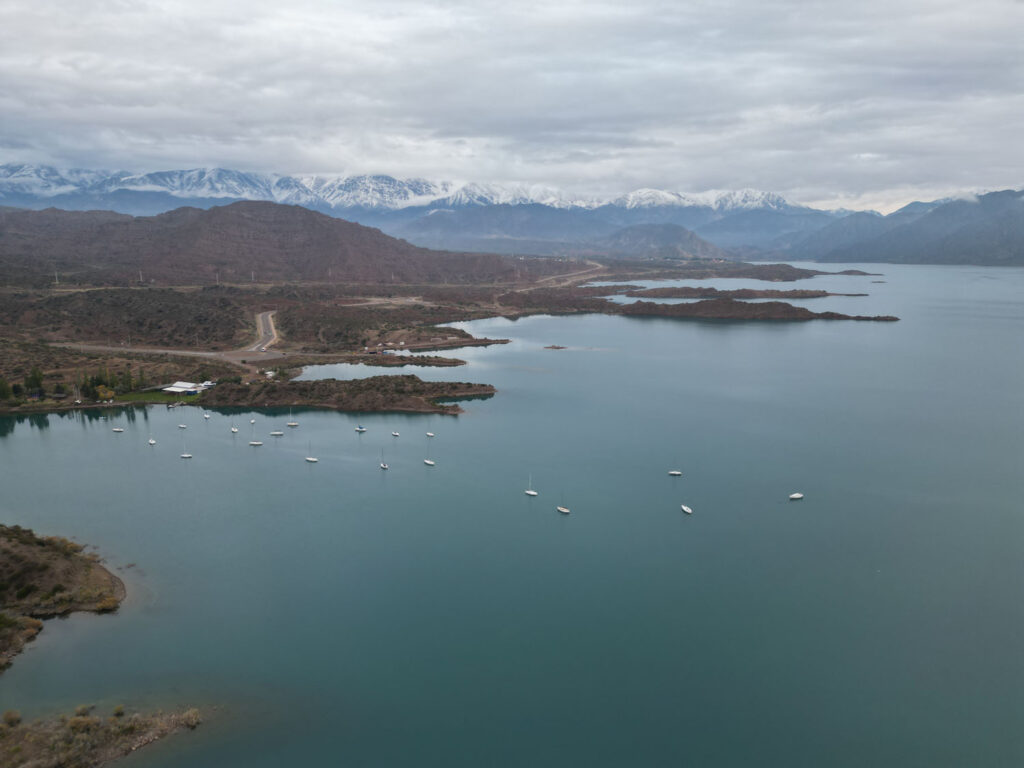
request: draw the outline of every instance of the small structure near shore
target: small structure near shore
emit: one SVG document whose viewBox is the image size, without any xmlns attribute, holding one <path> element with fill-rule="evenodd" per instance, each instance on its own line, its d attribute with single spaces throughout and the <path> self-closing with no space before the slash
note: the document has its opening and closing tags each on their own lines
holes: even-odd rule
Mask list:
<svg viewBox="0 0 1024 768">
<path fill-rule="evenodd" d="M 199 393 L 214 386 L 214 382 L 208 381 L 200 383 L 195 383 L 183 381 L 175 381 L 172 385 L 162 388 L 162 391 L 173 394 L 194 395 Z"/>
</svg>

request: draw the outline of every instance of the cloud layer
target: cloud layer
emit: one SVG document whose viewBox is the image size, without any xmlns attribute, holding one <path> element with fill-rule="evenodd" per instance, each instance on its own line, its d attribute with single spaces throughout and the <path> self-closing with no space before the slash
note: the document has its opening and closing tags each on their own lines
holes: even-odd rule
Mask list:
<svg viewBox="0 0 1024 768">
<path fill-rule="evenodd" d="M 939 0 L 868 0 L 846 4 L 797 0 L 602 1 L 378 0 L 374 3 L 240 0 L 189 2 L 8 0 L 0 8 L 0 160 L 139 170 L 213 165 L 292 173 L 385 173 L 483 181 L 550 183 L 584 193 L 612 193 L 643 186 L 690 191 L 748 186 L 779 191 L 800 202 L 883 206 L 966 188 L 1024 186 L 1019 138 L 1024 134 L 1024 2 L 982 0 L 969 4 Z"/>
</svg>

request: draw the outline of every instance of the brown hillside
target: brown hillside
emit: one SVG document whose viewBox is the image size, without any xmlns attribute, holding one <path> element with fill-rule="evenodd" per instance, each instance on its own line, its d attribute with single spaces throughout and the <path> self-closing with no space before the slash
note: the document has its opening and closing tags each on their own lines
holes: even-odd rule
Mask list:
<svg viewBox="0 0 1024 768">
<path fill-rule="evenodd" d="M 138 283 L 140 270 L 144 282 L 168 285 L 224 283 L 302 281 L 381 283 L 481 283 L 524 279 L 571 270 L 570 266 L 560 262 L 516 259 L 494 255 L 431 251 L 388 236 L 378 230 L 331 217 L 304 208 L 265 202 L 241 202 L 205 210 L 185 207 L 153 217 L 134 217 L 104 212 L 31 211 L 7 208 L 0 209 L 0 283 L 23 285 L 43 285 L 53 282 L 55 271 L 62 283 L 111 285 Z"/>
</svg>

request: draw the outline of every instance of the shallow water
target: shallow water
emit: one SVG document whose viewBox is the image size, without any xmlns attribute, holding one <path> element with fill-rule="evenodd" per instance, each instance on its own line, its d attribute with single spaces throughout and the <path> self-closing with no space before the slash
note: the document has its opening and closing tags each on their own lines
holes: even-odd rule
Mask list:
<svg viewBox="0 0 1024 768">
<path fill-rule="evenodd" d="M 214 718 L 193 734 L 132 757 L 135 766 L 418 765 L 1003 766 L 1024 764 L 1024 634 L 1022 520 L 1024 270 L 868 265 L 884 277 L 829 277 L 778 285 L 872 294 L 803 302 L 812 309 L 901 316 L 900 323 L 722 323 L 598 316 L 525 318 L 459 324 L 476 335 L 512 338 L 512 344 L 457 351 L 467 367 L 386 370 L 495 384 L 495 398 L 468 402 L 461 417 L 294 412 L 300 428 L 286 429 L 287 412 L 228 413 L 156 408 L 0 421 L 3 520 L 92 543 L 127 580 L 131 596 L 117 615 L 55 620 L 0 679 L 0 706 L 32 716 L 85 703 L 216 708 Z M 322 366 L 305 375 L 368 376 L 379 371 L 363 366 Z M 750 281 L 703 281 L 721 287 L 764 286 Z M 530 476 L 539 498 L 522 494 Z M 378 470 L 382 448 L 391 470 Z"/>
</svg>

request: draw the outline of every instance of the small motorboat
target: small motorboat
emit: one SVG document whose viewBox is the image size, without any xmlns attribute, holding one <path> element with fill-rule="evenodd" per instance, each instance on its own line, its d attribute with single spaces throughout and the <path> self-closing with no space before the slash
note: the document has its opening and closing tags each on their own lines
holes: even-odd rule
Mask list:
<svg viewBox="0 0 1024 768">
<path fill-rule="evenodd" d="M 399 437 L 400 435 L 400 433 L 396 431 L 392 431 L 391 434 L 394 437 Z"/>
<path fill-rule="evenodd" d="M 151 438 L 148 440 L 148 444 L 151 446 L 155 445 L 157 441 L 155 439 Z"/>
<path fill-rule="evenodd" d="M 305 456 L 305 461 L 309 463 L 317 463 L 319 459 L 315 457 L 311 457 L 307 456 L 306 458 Z"/>
<path fill-rule="evenodd" d="M 255 419 L 253 418 L 250 419 L 250 424 L 254 424 L 255 423 Z"/>
<path fill-rule="evenodd" d="M 233 426 L 230 428 L 231 433 L 236 433 L 239 431 L 237 427 Z"/>
<path fill-rule="evenodd" d="M 211 416 L 209 413 L 204 413 L 203 416 L 203 418 L 208 420 L 209 418 L 210 420 Z"/>
<path fill-rule="evenodd" d="M 178 427 L 180 429 L 186 429 L 187 427 L 187 425 L 183 424 L 179 424 Z"/>
<path fill-rule="evenodd" d="M 798 492 L 797 493 L 793 493 L 788 496 L 790 501 L 798 501 L 804 499 L 804 494 Z"/>
<path fill-rule="evenodd" d="M 428 466 L 435 466 L 435 461 L 434 461 L 430 459 L 424 459 L 424 464 Z"/>
<path fill-rule="evenodd" d="M 692 515 L 693 511 L 691 508 L 685 505 L 681 505 L 681 510 L 685 513 L 689 515 Z"/>
<path fill-rule="evenodd" d="M 426 432 L 426 436 L 429 438 L 432 438 L 436 435 L 432 432 Z"/>
</svg>

